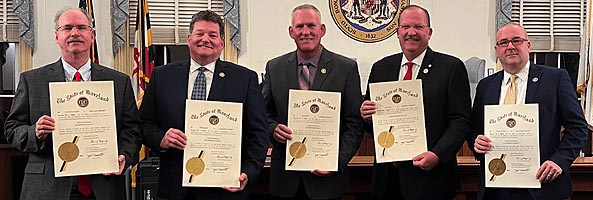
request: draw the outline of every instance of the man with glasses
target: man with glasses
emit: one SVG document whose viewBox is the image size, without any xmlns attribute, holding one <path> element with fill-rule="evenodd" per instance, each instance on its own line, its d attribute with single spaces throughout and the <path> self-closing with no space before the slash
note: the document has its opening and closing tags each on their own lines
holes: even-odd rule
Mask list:
<svg viewBox="0 0 593 200">
<path fill-rule="evenodd" d="M 373 197 L 377 199 L 453 199 L 459 186 L 456 155 L 470 129 L 470 94 L 468 77 L 463 62 L 455 57 L 434 51 L 427 46 L 432 34 L 429 12 L 420 6 L 412 5 L 404 8 L 400 15 L 397 36 L 403 52 L 388 56 L 376 62 L 372 67 L 368 81 L 370 83 L 417 79 L 422 80 L 422 86 L 427 145 L 428 150 L 414 157 L 412 161 L 404 161 L 389 163 L 376 163 L 373 170 L 372 189 Z M 372 133 L 371 117 L 377 110 L 376 104 L 370 100 L 370 92 L 367 84 L 366 99 L 360 108 L 367 130 Z"/>
<path fill-rule="evenodd" d="M 520 199 L 524 200 L 535 199 L 566 199 L 572 196 L 571 184 L 569 168 L 574 160 L 578 155 L 587 137 L 587 124 L 576 96 L 575 87 L 571 82 L 568 73 L 563 69 L 542 66 L 529 62 L 529 56 L 531 45 L 524 28 L 515 23 L 510 23 L 500 28 L 496 36 L 496 54 L 502 65 L 503 70 L 481 80 L 478 85 L 474 102 L 473 115 L 475 129 L 468 143 L 477 154 L 482 167 L 484 167 L 484 154 L 491 149 L 490 139 L 484 135 L 484 105 L 516 104 L 538 104 L 539 112 L 539 138 L 540 166 L 533 178 L 538 179 L 542 189 L 485 188 L 485 177 L 484 170 L 480 169 L 480 175 L 478 199 Z M 506 98 L 508 93 L 515 93 L 514 98 Z M 561 135 L 561 126 L 564 128 Z"/>
<path fill-rule="evenodd" d="M 129 76 L 98 64 L 90 63 L 90 49 L 95 36 L 91 25 L 91 19 L 85 10 L 77 8 L 67 8 L 57 13 L 55 18 L 56 28 L 55 34 L 56 42 L 61 50 L 61 59 L 54 63 L 21 74 L 19 84 L 12 105 L 10 114 L 5 123 L 5 135 L 11 146 L 29 154 L 20 199 L 24 200 L 57 199 L 81 199 L 120 200 L 126 199 L 124 178 L 121 174 L 124 168 L 130 165 L 139 147 L 140 140 L 139 117 Z M 84 176 L 62 177 L 58 178 L 54 177 L 53 151 L 51 134 L 55 129 L 55 120 L 50 114 L 49 82 L 69 82 L 71 81 L 113 81 L 114 89 L 118 150 L 119 171 L 111 173 Z"/>
</svg>

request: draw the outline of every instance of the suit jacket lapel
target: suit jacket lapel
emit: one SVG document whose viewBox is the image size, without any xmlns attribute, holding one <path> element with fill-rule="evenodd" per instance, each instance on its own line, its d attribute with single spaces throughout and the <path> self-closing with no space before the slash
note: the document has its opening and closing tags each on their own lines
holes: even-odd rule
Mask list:
<svg viewBox="0 0 593 200">
<path fill-rule="evenodd" d="M 176 79 L 176 82 L 172 82 L 175 80 L 171 80 L 171 83 L 175 83 L 172 88 L 177 88 L 178 91 L 176 93 L 178 94 L 177 99 L 184 101 L 187 99 L 188 95 L 188 83 L 190 66 L 190 62 L 189 60 L 187 61 L 180 64 L 181 65 L 169 66 L 166 65 L 162 67 L 176 67 L 177 69 L 177 73 L 175 74 L 179 74 L 179 78 L 169 77 L 163 77 L 166 78 L 171 78 Z M 185 112 L 185 102 L 183 102 L 183 112 Z M 166 80 L 163 82 L 167 82 Z"/>
<path fill-rule="evenodd" d="M 51 65 L 50 69 L 48 72 L 48 80 L 51 82 L 64 82 L 66 78 L 65 79 L 65 74 L 62 63 L 61 59 Z"/>
<path fill-rule="evenodd" d="M 215 70 L 213 74 L 212 81 L 208 97 L 208 100 L 218 100 L 225 83 L 228 78 L 227 75 L 230 75 L 227 65 L 219 60 L 217 60 L 215 64 Z"/>
<path fill-rule="evenodd" d="M 324 48 L 323 48 L 319 61 L 318 65 L 316 68 L 316 72 L 315 77 L 313 83 L 310 88 L 312 90 L 319 90 L 323 84 L 327 76 L 331 71 L 332 67 L 333 67 L 331 63 L 332 61 L 332 57 L 330 56 L 330 52 Z M 326 72 L 324 73 L 320 72 L 322 71 Z"/>
<path fill-rule="evenodd" d="M 108 80 L 108 76 L 104 73 L 103 68 L 99 67 L 97 64 L 93 63 L 91 63 L 91 81 L 99 81 Z"/>
<path fill-rule="evenodd" d="M 493 82 L 494 80 L 493 84 L 488 85 L 491 87 L 485 89 L 485 91 L 491 91 L 489 92 L 485 92 L 484 95 L 484 104 L 487 105 L 498 105 L 499 103 L 501 90 L 501 86 L 503 79 L 504 75 L 505 74 L 501 71 L 494 75 Z"/>
<path fill-rule="evenodd" d="M 541 79 L 541 73 L 540 69 L 541 67 L 532 63 L 531 62 L 528 76 L 527 83 L 526 95 L 525 98 L 525 103 L 533 103 L 535 102 L 535 98 L 539 84 L 539 80 Z"/>
<path fill-rule="evenodd" d="M 390 64 L 394 66 L 394 73 L 392 75 L 391 79 L 388 80 L 391 80 L 400 81 L 400 76 L 399 76 L 401 68 L 401 63 L 404 55 L 402 54 L 404 53 L 399 53 L 395 55 L 394 63 L 392 63 Z"/>
<path fill-rule="evenodd" d="M 299 88 L 298 83 L 298 75 L 297 73 L 298 69 L 297 64 L 298 66 L 296 51 L 295 51 L 288 55 L 288 57 L 285 69 L 286 71 L 287 79 L 289 82 L 289 88 L 293 89 L 297 89 Z"/>
<path fill-rule="evenodd" d="M 417 79 L 423 79 L 429 76 L 432 67 L 432 63 L 434 59 L 434 52 L 429 48 L 427 48 L 426 53 L 424 57 L 416 78 Z"/>
</svg>

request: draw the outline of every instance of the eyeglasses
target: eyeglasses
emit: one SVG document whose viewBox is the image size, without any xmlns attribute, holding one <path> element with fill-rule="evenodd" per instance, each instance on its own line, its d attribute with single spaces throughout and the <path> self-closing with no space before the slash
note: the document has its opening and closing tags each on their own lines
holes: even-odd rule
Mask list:
<svg viewBox="0 0 593 200">
<path fill-rule="evenodd" d="M 423 25 L 401 25 L 398 27 L 404 31 L 406 31 L 410 29 L 411 28 L 413 28 L 418 31 L 421 31 L 428 27 L 429 26 Z"/>
<path fill-rule="evenodd" d="M 528 40 L 523 38 L 517 37 L 515 37 L 510 40 L 506 39 L 501 40 L 497 42 L 496 41 L 496 46 L 501 47 L 506 47 L 511 43 L 515 46 L 523 44 L 523 42 L 528 41 Z"/>
<path fill-rule="evenodd" d="M 60 27 L 59 27 L 55 30 L 57 31 L 70 32 L 74 29 L 76 29 L 80 32 L 86 32 L 94 29 L 91 26 L 87 25 L 75 25 L 77 26 L 69 25 L 65 25 Z"/>
</svg>

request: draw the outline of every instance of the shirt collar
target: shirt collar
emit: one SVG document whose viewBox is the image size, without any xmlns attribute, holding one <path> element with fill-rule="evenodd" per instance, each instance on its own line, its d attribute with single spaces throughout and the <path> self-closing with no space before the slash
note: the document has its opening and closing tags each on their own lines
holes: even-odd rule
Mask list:
<svg viewBox="0 0 593 200">
<path fill-rule="evenodd" d="M 424 58 L 427 51 L 427 49 L 425 49 L 421 54 L 412 60 L 413 63 L 419 66 L 421 66 L 423 59 Z M 402 61 L 400 65 L 401 66 L 405 66 L 409 61 L 404 54 L 403 56 L 402 54 Z"/>
<path fill-rule="evenodd" d="M 530 62 L 527 62 L 521 71 L 520 70 L 516 75 L 518 79 L 515 80 L 522 81 L 526 80 L 528 79 L 528 75 L 530 66 Z M 511 74 L 506 71 L 502 70 L 504 71 L 504 75 L 503 80 L 505 85 L 509 84 L 510 82 L 510 80 Z"/>
<path fill-rule="evenodd" d="M 306 63 L 310 63 L 313 67 L 317 67 L 319 64 L 320 57 L 322 52 L 323 52 L 323 46 L 322 49 L 319 54 L 316 55 L 311 58 L 312 59 L 307 60 L 302 57 L 297 50 L 297 60 L 299 65 L 302 64 Z M 311 67 L 310 65 L 309 67 Z"/>
<path fill-rule="evenodd" d="M 74 75 L 77 71 L 80 72 L 83 81 L 90 81 L 91 75 L 91 66 L 90 57 L 85 64 L 79 69 L 77 70 L 72 66 L 68 63 L 62 59 L 61 60 L 65 75 L 67 81 L 71 81 L 74 79 Z"/>
<path fill-rule="evenodd" d="M 209 71 L 213 73 L 214 73 L 215 65 L 216 61 L 210 63 L 204 66 L 201 66 L 196 62 L 192 59 L 190 58 L 191 63 L 190 66 L 190 73 L 192 73 L 198 70 L 199 67 L 204 67 Z"/>
</svg>

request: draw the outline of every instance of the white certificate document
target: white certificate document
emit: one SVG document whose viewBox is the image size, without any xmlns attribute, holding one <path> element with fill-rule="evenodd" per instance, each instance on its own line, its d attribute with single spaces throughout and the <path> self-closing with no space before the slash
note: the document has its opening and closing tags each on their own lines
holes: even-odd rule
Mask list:
<svg viewBox="0 0 593 200">
<path fill-rule="evenodd" d="M 492 147 L 485 155 L 485 160 L 484 165 L 486 187 L 523 188 L 541 188 L 541 185 L 536 177 L 536 173 L 540 166 L 539 137 L 539 125 L 538 104 L 519 104 L 515 105 L 489 105 L 485 106 L 484 129 L 484 135 L 490 138 Z"/>
<path fill-rule="evenodd" d="M 54 171 L 55 177 L 73 176 L 114 172 L 119 171 L 116 122 L 115 115 L 115 103 L 113 81 L 93 81 L 91 82 L 54 82 L 49 84 L 51 115 L 55 120 L 55 129 L 51 135 L 53 144 Z"/>
<path fill-rule="evenodd" d="M 421 80 L 396 81 L 391 82 L 371 83 L 369 85 L 371 101 L 375 102 L 377 107 L 376 112 L 372 117 L 373 128 L 374 132 L 375 155 L 377 163 L 412 160 L 412 158 L 422 153 L 427 151 L 427 147 L 424 112 L 422 86 Z"/>
<path fill-rule="evenodd" d="M 292 140 L 287 140 L 286 145 L 286 157 L 285 170 L 306 171 L 317 169 L 327 171 L 338 171 L 339 139 L 340 117 L 341 94 L 337 92 L 329 92 L 302 90 L 289 90 L 288 122 L 287 126 L 292 130 Z"/>
<path fill-rule="evenodd" d="M 183 173 L 182 186 L 189 187 L 240 187 L 239 177 L 241 172 L 242 114 L 242 103 L 208 101 L 186 100 L 185 132 L 187 139 L 187 144 L 184 151 L 183 166 Z"/>
</svg>

